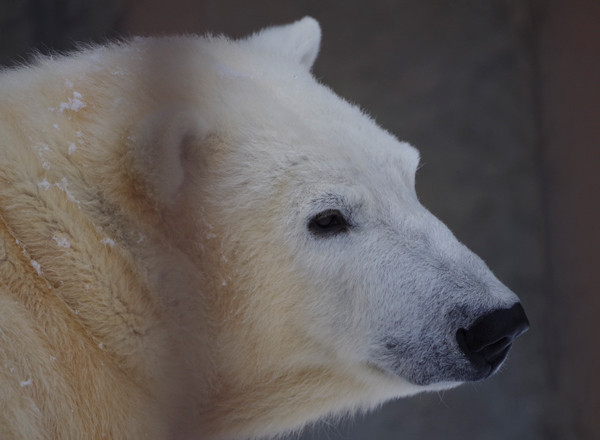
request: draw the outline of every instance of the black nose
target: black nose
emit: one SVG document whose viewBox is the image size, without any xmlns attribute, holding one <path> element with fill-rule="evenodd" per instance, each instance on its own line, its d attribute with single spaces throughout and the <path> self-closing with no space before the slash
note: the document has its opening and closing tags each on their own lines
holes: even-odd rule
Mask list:
<svg viewBox="0 0 600 440">
<path fill-rule="evenodd" d="M 468 329 L 458 329 L 456 336 L 459 346 L 473 365 L 482 372 L 485 377 L 495 372 L 505 358 L 514 340 L 529 329 L 529 322 L 521 305 L 517 303 L 510 308 L 496 310 L 481 317 Z"/>
</svg>

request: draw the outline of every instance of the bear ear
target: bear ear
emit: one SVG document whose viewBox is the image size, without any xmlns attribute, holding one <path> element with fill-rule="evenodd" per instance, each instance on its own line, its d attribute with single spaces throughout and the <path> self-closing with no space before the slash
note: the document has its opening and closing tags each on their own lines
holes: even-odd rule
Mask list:
<svg viewBox="0 0 600 440">
<path fill-rule="evenodd" d="M 129 137 L 131 144 L 132 164 L 134 173 L 139 176 L 153 199 L 162 206 L 169 207 L 173 205 L 185 180 L 185 172 L 184 163 L 187 153 L 192 146 L 201 142 L 207 136 L 207 130 L 204 122 L 194 110 L 166 108 L 155 112 L 145 117 L 137 127 L 133 135 Z"/>
<path fill-rule="evenodd" d="M 313 18 L 308 16 L 288 25 L 268 27 L 249 37 L 245 40 L 251 44 L 271 50 L 295 61 L 309 69 L 311 68 L 319 52 L 321 37 L 321 29 L 319 23 Z"/>
</svg>

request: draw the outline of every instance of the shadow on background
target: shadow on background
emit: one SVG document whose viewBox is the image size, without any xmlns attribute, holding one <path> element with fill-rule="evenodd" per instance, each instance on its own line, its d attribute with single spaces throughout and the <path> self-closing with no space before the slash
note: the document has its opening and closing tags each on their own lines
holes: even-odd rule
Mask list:
<svg viewBox="0 0 600 440">
<path fill-rule="evenodd" d="M 323 47 L 314 70 L 316 76 L 346 98 L 359 104 L 387 129 L 420 149 L 424 165 L 417 175 L 417 190 L 424 205 L 442 219 L 466 245 L 481 256 L 501 279 L 520 296 L 531 321 L 531 331 L 518 341 L 503 372 L 488 381 L 440 394 L 423 395 L 390 403 L 374 413 L 349 421 L 322 423 L 300 435 L 304 439 L 465 439 L 588 439 L 600 439 L 600 386 L 596 371 L 600 365 L 599 325 L 597 315 L 600 310 L 600 264 L 598 144 L 600 137 L 600 3 L 594 0 L 513 2 L 508 0 L 439 2 L 434 0 L 325 2 L 314 0 L 281 2 L 229 0 L 137 0 L 4 0 L 0 5 L 0 62 L 6 66 L 25 61 L 35 48 L 43 53 L 73 48 L 75 42 L 96 42 L 135 34 L 202 33 L 209 31 L 239 37 L 271 24 L 281 24 L 312 14 L 323 27 Z"/>
</svg>

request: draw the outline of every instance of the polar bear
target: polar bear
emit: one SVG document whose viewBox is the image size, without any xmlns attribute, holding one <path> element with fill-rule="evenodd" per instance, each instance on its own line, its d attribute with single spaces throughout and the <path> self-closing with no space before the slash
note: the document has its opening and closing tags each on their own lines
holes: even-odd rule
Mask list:
<svg viewBox="0 0 600 440">
<path fill-rule="evenodd" d="M 305 18 L 290 25 L 268 28 L 238 42 L 221 37 L 142 38 L 84 50 L 68 56 L 39 58 L 32 65 L 2 72 L 0 81 L 0 437 L 36 439 L 128 438 L 167 439 L 238 439 L 277 436 L 324 416 L 368 409 L 386 400 L 484 379 L 499 369 L 514 339 L 529 327 L 517 297 L 498 281 L 481 260 L 458 242 L 449 230 L 419 203 L 413 186 L 420 155 L 314 79 L 310 71 L 319 49 L 321 28 L 313 18 Z"/>
</svg>

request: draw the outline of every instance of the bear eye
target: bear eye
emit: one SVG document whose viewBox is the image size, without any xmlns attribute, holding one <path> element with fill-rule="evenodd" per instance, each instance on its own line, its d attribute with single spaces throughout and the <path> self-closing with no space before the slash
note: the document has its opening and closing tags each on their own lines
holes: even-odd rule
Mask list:
<svg viewBox="0 0 600 440">
<path fill-rule="evenodd" d="M 313 217 L 309 222 L 308 228 L 314 235 L 321 236 L 330 236 L 345 232 L 349 229 L 349 224 L 340 211 L 331 209 L 322 212 Z"/>
</svg>

